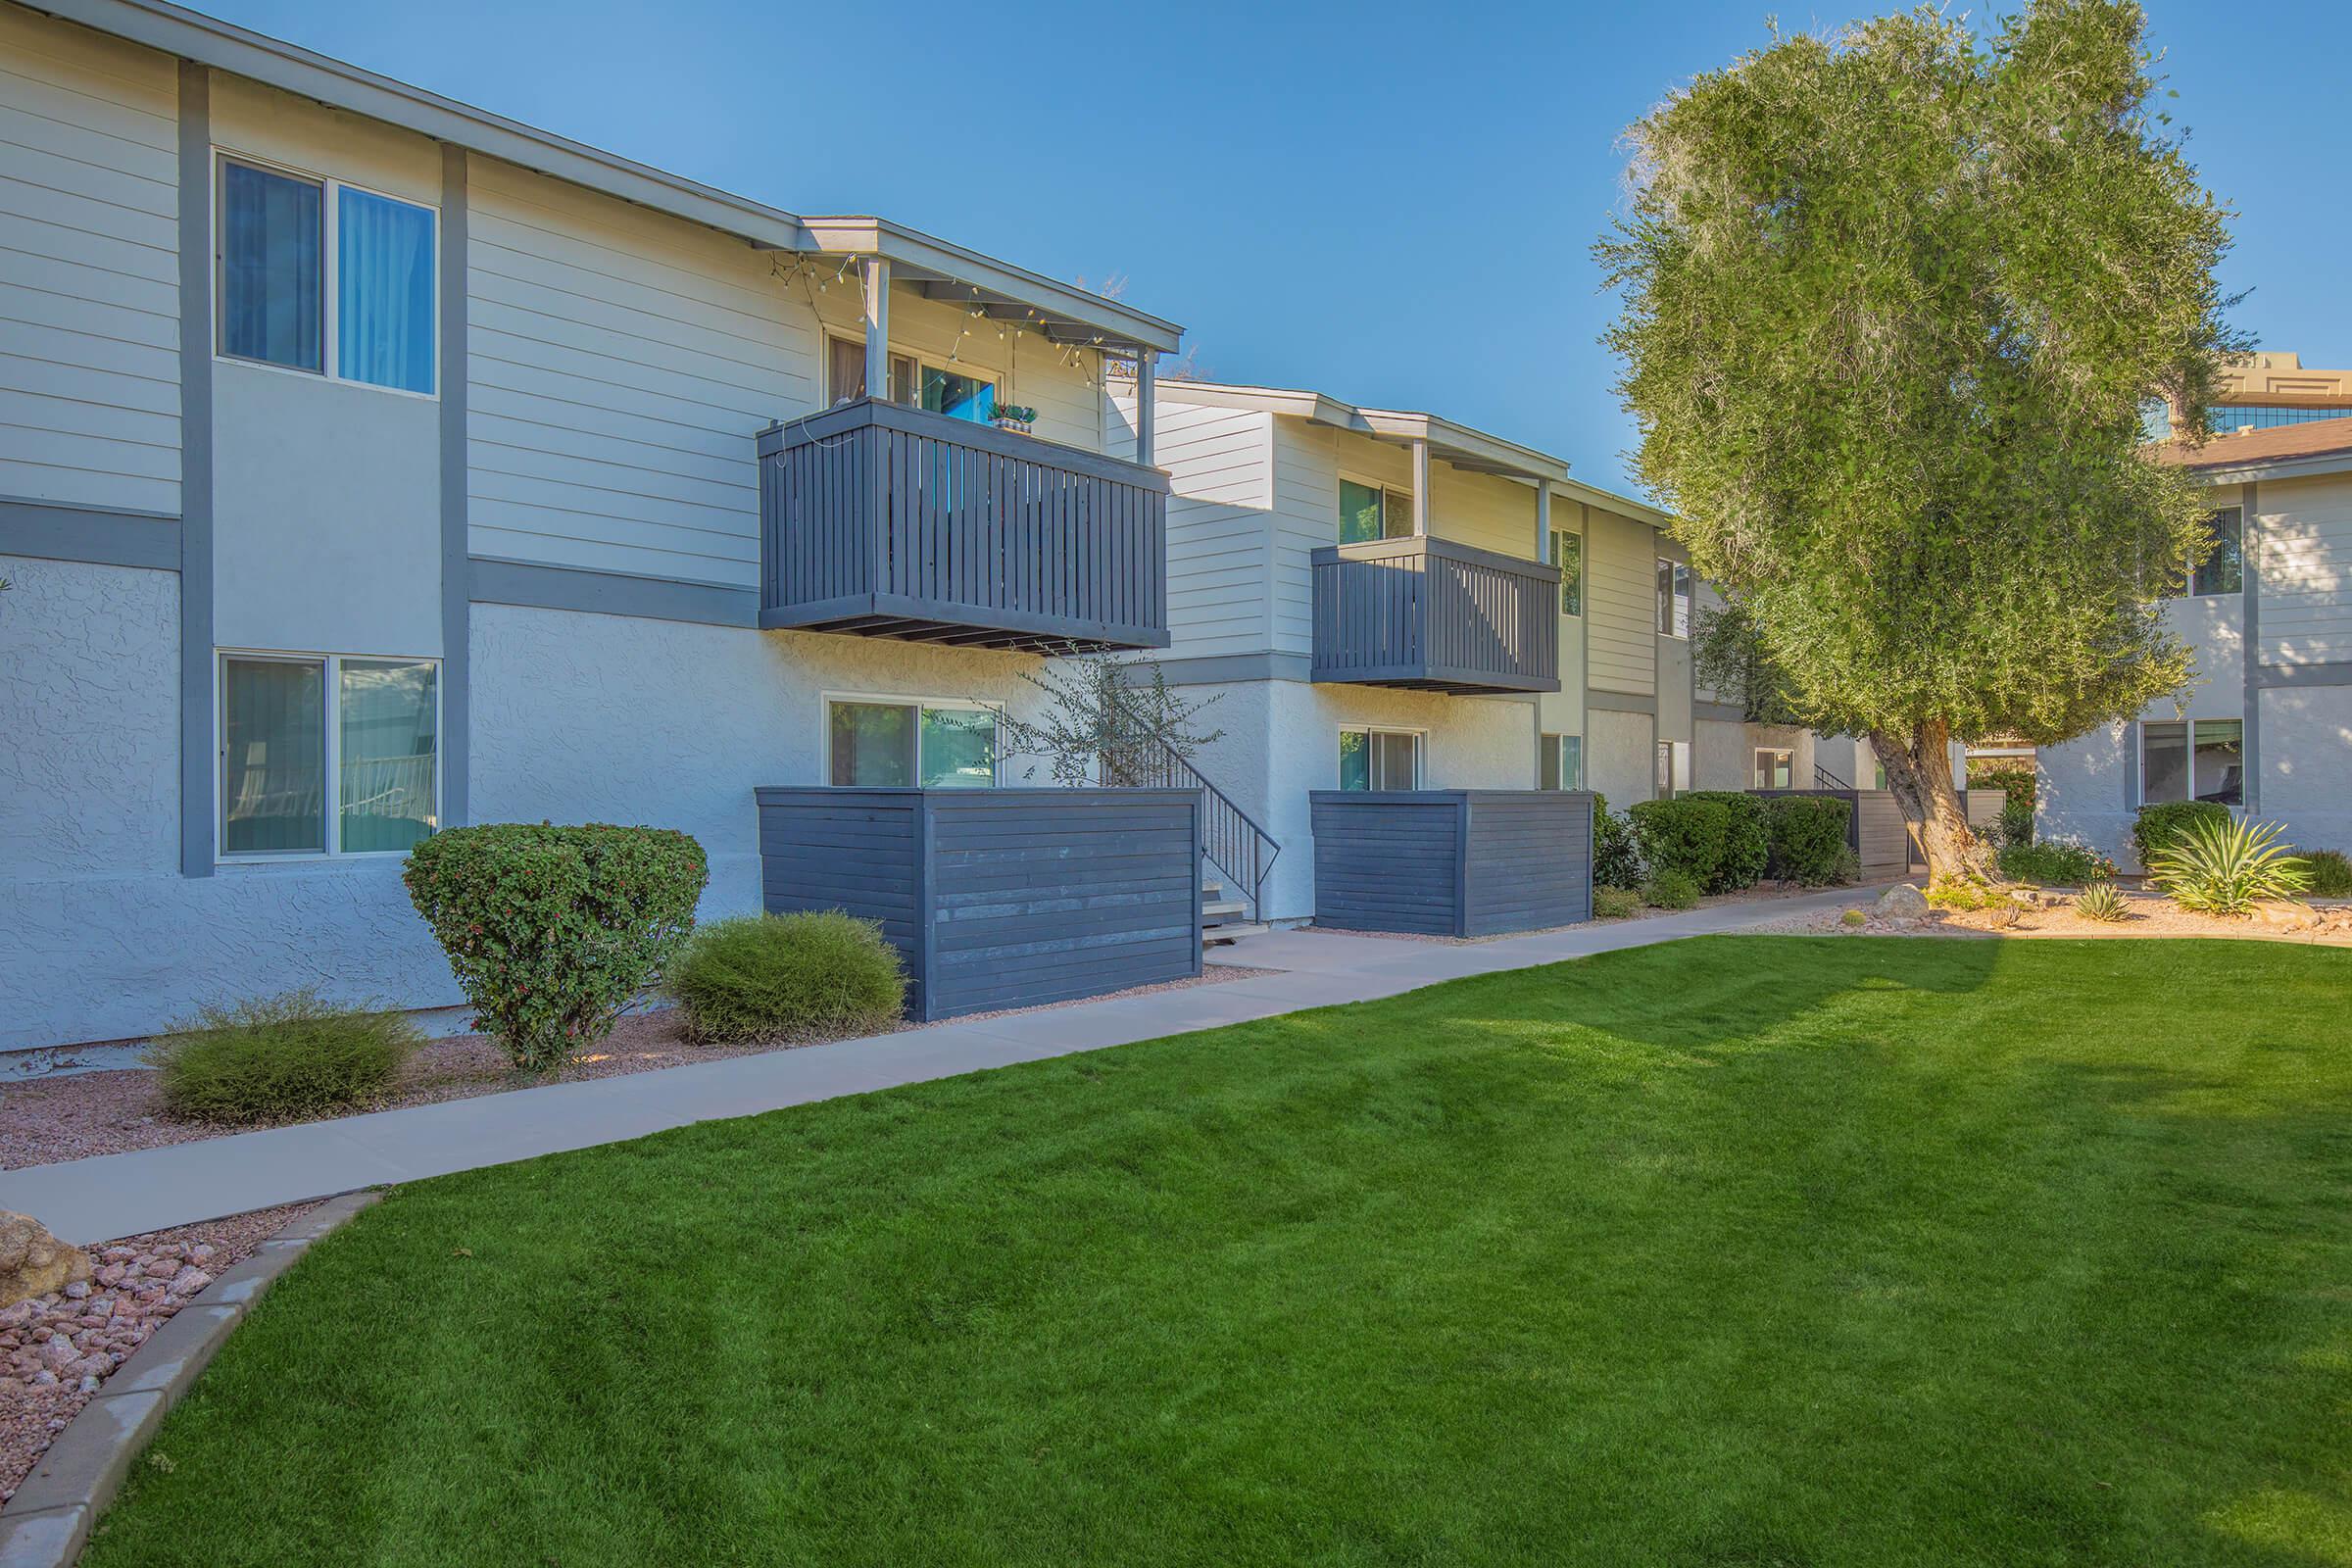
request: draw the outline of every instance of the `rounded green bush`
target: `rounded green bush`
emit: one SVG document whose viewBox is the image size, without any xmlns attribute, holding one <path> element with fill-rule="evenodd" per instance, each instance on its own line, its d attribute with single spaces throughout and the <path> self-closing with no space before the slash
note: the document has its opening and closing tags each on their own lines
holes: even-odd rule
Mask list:
<svg viewBox="0 0 2352 1568">
<path fill-rule="evenodd" d="M 1593 854 L 1592 878 L 1596 888 L 1636 890 L 1642 881 L 1642 868 L 1631 819 L 1623 813 L 1610 810 L 1603 795 L 1593 793 Z"/>
<path fill-rule="evenodd" d="M 1738 792 L 1702 791 L 1688 794 L 1678 799 L 1719 803 L 1728 813 L 1723 852 L 1711 875 L 1706 880 L 1706 892 L 1719 894 L 1735 892 L 1753 887 L 1763 880 L 1770 862 L 1771 839 L 1766 802 L 1755 795 Z"/>
<path fill-rule="evenodd" d="M 1827 886 L 1858 877 L 1858 858 L 1852 876 L 1844 873 L 1852 854 L 1846 842 L 1852 804 L 1838 797 L 1793 795 L 1773 798 L 1767 803 L 1766 815 L 1771 857 L 1770 869 L 1776 877 L 1807 886 Z"/>
<path fill-rule="evenodd" d="M 2153 868 L 2156 855 L 2174 847 L 2183 830 L 2198 822 L 2226 825 L 2234 820 L 2227 806 L 2216 802 L 2188 801 L 2146 805 L 2139 808 L 2131 834 L 2136 857 L 2143 868 Z"/>
<path fill-rule="evenodd" d="M 1701 891 L 1712 885 L 1723 863 L 1732 829 L 1732 810 L 1720 800 L 1684 797 L 1637 803 L 1629 809 L 1642 861 L 1652 876 L 1670 870 L 1682 872 Z"/>
<path fill-rule="evenodd" d="M 243 1123 L 291 1119 L 362 1105 L 387 1091 L 424 1037 L 402 1012 L 341 1008 L 326 1004 L 314 990 L 307 989 L 207 1009 L 150 1044 L 148 1059 L 158 1070 L 162 1099 L 171 1115 L 194 1121 Z"/>
<path fill-rule="evenodd" d="M 698 1043 L 805 1041 L 878 1032 L 897 1022 L 903 1010 L 906 982 L 900 954 L 882 937 L 878 924 L 831 910 L 735 917 L 699 927 L 669 965 L 665 988 L 682 1007 L 687 1037 Z"/>
<path fill-rule="evenodd" d="M 1672 910 L 1684 910 L 1696 906 L 1702 889 L 1697 880 L 1685 871 L 1669 868 L 1653 873 L 1643 892 L 1644 901 L 1654 907 Z"/>
<path fill-rule="evenodd" d="M 2323 898 L 2339 898 L 2352 897 L 2352 861 L 2341 852 L 2330 850 L 2307 852 L 2304 857 L 2311 878 L 2309 892 L 2311 896 Z"/>
</svg>

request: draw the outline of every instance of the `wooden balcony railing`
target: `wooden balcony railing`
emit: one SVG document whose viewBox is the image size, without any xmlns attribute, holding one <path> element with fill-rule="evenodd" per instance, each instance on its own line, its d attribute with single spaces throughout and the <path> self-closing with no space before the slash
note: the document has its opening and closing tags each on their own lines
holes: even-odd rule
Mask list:
<svg viewBox="0 0 2352 1568">
<path fill-rule="evenodd" d="M 1558 691 L 1558 568 L 1426 536 L 1320 548 L 1312 554 L 1312 679 L 1471 693 Z"/>
</svg>

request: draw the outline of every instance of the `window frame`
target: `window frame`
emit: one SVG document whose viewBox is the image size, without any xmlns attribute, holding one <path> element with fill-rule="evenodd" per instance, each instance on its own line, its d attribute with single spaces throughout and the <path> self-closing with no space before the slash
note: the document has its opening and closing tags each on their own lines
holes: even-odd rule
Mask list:
<svg viewBox="0 0 2352 1568">
<path fill-rule="evenodd" d="M 2188 716 L 2160 720 L 2141 720 L 2136 727 L 2133 762 L 2133 809 L 2153 804 L 2179 804 L 2152 801 L 2147 794 L 2147 740 L 2149 729 L 2179 727 L 2182 730 L 2182 763 L 2186 792 L 2180 801 L 2192 803 L 2203 799 L 2195 794 L 2198 726 L 2202 724 L 2234 724 L 2238 726 L 2239 800 L 2235 803 L 2214 802 L 2240 815 L 2245 813 L 2244 732 L 2243 716 L 2220 715 Z"/>
<path fill-rule="evenodd" d="M 1581 733 L 1553 732 L 1540 732 L 1539 739 L 1540 750 L 1536 784 L 1537 789 L 1544 789 L 1543 772 L 1545 759 L 1544 754 L 1548 752 L 1557 783 L 1547 788 L 1562 792 L 1578 792 L 1585 789 Z M 1570 781 L 1569 771 L 1565 764 L 1565 746 L 1570 741 L 1577 742 L 1577 763 L 1574 780 Z"/>
<path fill-rule="evenodd" d="M 346 851 L 341 848 L 342 663 L 347 660 L 363 663 L 422 663 L 433 669 L 433 834 L 443 830 L 446 773 L 446 701 L 445 661 L 439 656 L 265 649 L 221 646 L 214 650 L 214 690 L 213 818 L 217 866 L 399 858 L 409 850 Z M 293 664 L 320 669 L 322 686 L 322 850 L 234 851 L 227 850 L 227 664 L 232 662 Z"/>
<path fill-rule="evenodd" d="M 1551 531 L 1551 564 L 1563 571 L 1560 589 L 1560 615 L 1565 618 L 1581 618 L 1584 614 L 1586 567 L 1583 533 L 1581 529 L 1554 527 Z M 1572 584 L 1566 573 L 1565 545 L 1573 545 L 1577 561 L 1577 570 Z M 1576 609 L 1568 608 L 1567 599 L 1572 587 L 1576 598 Z"/>
<path fill-rule="evenodd" d="M 919 789 L 928 787 L 918 783 L 922 775 L 922 736 L 921 713 L 923 710 L 972 711 L 997 715 L 997 707 L 976 699 L 956 699 L 890 693 L 824 691 L 818 699 L 819 729 L 822 736 L 819 781 L 824 787 L 846 789 L 897 788 Z M 831 709 L 837 704 L 908 708 L 915 710 L 913 775 L 916 782 L 902 786 L 837 785 L 832 782 L 832 735 Z M 1004 788 L 1006 756 L 1004 744 L 1004 725 L 1001 718 L 997 721 L 990 782 L 984 788 Z M 951 788 L 955 786 L 927 786 L 931 788 Z"/>
<path fill-rule="evenodd" d="M 1653 745 L 1653 799 L 1670 800 L 1690 790 L 1691 765 L 1690 743 L 1659 737 Z M 1659 761 L 1664 763 L 1664 780 L 1660 780 L 1657 775 Z M 1673 780 L 1679 775 L 1684 782 L 1677 784 Z"/>
<path fill-rule="evenodd" d="M 1413 508 L 1411 492 L 1360 471 L 1343 468 L 1338 471 L 1335 487 L 1334 536 L 1336 540 L 1345 522 L 1345 512 L 1341 510 L 1340 487 L 1348 484 L 1379 491 L 1382 497 L 1382 531 L 1379 539 L 1351 543 L 1377 543 L 1413 537 L 1412 528 Z M 1391 514 L 1401 505 L 1402 532 L 1389 532 Z M 1339 540 L 1343 545 L 1351 541 Z"/>
<path fill-rule="evenodd" d="M 1367 737 L 1367 761 L 1370 758 L 1370 737 L 1377 734 L 1401 735 L 1412 738 L 1413 780 L 1408 790 L 1418 791 L 1426 788 L 1429 729 L 1424 728 L 1357 722 L 1340 722 L 1334 728 L 1334 749 L 1331 755 L 1335 764 L 1335 789 L 1348 788 L 1337 776 L 1343 739 L 1348 733 L 1364 733 Z M 1367 793 L 1382 793 L 1382 787 L 1370 783 L 1368 778 Z"/>
<path fill-rule="evenodd" d="M 889 372 L 892 381 L 891 394 L 876 400 L 906 408 L 919 409 L 921 375 L 925 368 L 984 381 L 996 389 L 998 407 L 1005 405 L 1004 371 L 958 360 L 955 368 L 894 344 L 888 349 Z M 853 346 L 862 355 L 864 338 L 828 328 L 824 333 L 822 407 L 829 409 L 844 401 L 843 395 L 830 384 L 833 376 L 833 349 L 836 344 Z M 908 400 L 895 396 L 901 366 L 906 367 Z"/>
<path fill-rule="evenodd" d="M 1752 747 L 1751 752 L 1751 779 L 1770 776 L 1758 765 L 1760 759 L 1769 758 L 1784 760 L 1788 779 L 1787 784 L 1754 783 L 1751 787 L 1758 790 L 1769 789 L 1795 789 L 1794 750 L 1790 748 L 1767 747 Z"/>
<path fill-rule="evenodd" d="M 1688 563 L 1663 556 L 1655 558 L 1662 579 L 1657 594 L 1657 635 L 1686 641 L 1690 639 L 1694 579 Z"/>
<path fill-rule="evenodd" d="M 441 331 L 445 307 L 442 279 L 444 214 L 438 201 L 426 201 L 214 142 L 211 187 L 212 351 L 214 362 L 438 403 L 446 378 Z M 226 169 L 232 162 L 264 172 L 316 184 L 321 191 L 320 279 L 320 369 L 315 370 L 233 354 L 225 350 L 226 255 L 223 223 Z M 339 213 L 341 191 L 347 189 L 430 213 L 432 221 L 431 259 L 432 387 L 420 392 L 340 374 L 339 309 L 340 259 Z"/>
<path fill-rule="evenodd" d="M 2225 515 L 2234 515 L 2237 521 L 2235 544 L 2239 579 L 2237 586 L 2228 588 L 2198 589 L 2196 576 L 2206 567 L 2195 564 L 2185 564 L 2182 591 L 2179 597 L 2185 599 L 2226 599 L 2242 595 L 2245 591 L 2247 565 L 2244 543 L 2244 511 L 2241 505 L 2231 504 L 2209 508 L 2204 522 L 2208 526 Z M 2205 565 L 2210 565 L 2213 558 L 2209 555 Z"/>
</svg>

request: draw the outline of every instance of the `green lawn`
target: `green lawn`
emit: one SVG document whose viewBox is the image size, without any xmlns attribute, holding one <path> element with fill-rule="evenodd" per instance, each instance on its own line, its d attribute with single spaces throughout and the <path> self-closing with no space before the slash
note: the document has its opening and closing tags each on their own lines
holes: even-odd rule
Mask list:
<svg viewBox="0 0 2352 1568">
<path fill-rule="evenodd" d="M 1699 940 L 670 1134 L 405 1188 L 314 1251 L 238 1333 L 139 1466 L 87 1562 L 518 1565 L 1492 1563 L 1796 1564 L 2352 1564 L 2352 953 L 2275 944 L 1744 938 Z"/>
</svg>

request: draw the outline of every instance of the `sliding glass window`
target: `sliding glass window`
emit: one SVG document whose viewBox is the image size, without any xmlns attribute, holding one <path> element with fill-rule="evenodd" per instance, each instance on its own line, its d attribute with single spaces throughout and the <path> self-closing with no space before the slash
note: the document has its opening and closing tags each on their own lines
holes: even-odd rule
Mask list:
<svg viewBox="0 0 2352 1568">
<path fill-rule="evenodd" d="M 431 661 L 243 654 L 222 657 L 220 681 L 220 787 L 219 851 L 224 858 L 404 853 L 437 828 L 438 665 Z"/>
</svg>

